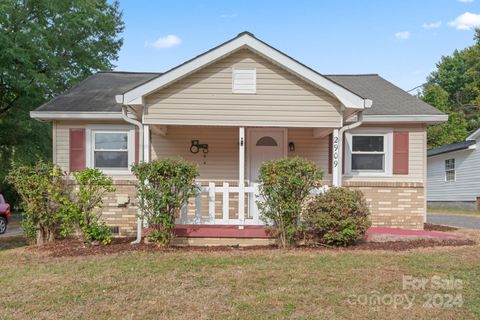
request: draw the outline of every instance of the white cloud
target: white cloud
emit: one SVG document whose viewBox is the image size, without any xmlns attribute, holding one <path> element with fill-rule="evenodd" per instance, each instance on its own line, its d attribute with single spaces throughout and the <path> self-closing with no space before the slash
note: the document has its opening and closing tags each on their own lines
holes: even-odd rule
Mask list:
<svg viewBox="0 0 480 320">
<path fill-rule="evenodd" d="M 158 38 L 156 41 L 152 42 L 148 42 L 144 45 L 147 47 L 160 48 L 170 48 L 179 45 L 182 41 L 178 36 L 174 35 L 171 35 L 173 34 Z"/>
<path fill-rule="evenodd" d="M 228 19 L 233 18 L 235 18 L 239 15 L 236 13 L 230 13 L 228 14 L 222 14 L 221 13 L 220 18 Z"/>
<path fill-rule="evenodd" d="M 401 31 L 403 32 L 398 32 L 393 35 L 398 39 L 403 40 L 409 39 L 411 35 L 411 33 L 407 31 Z"/>
<path fill-rule="evenodd" d="M 468 12 L 465 12 L 465 13 L 459 16 L 452 21 L 448 23 L 448 25 L 457 29 L 458 30 L 470 30 L 480 26 L 480 14 L 476 14 Z"/>
<path fill-rule="evenodd" d="M 438 28 L 440 27 L 442 23 L 441 21 L 437 21 L 437 22 L 428 23 L 424 23 L 422 26 L 423 28 L 428 29 L 433 29 Z"/>
<path fill-rule="evenodd" d="M 457 0 L 458 2 L 465 3 L 471 3 L 475 1 L 473 0 Z"/>
</svg>

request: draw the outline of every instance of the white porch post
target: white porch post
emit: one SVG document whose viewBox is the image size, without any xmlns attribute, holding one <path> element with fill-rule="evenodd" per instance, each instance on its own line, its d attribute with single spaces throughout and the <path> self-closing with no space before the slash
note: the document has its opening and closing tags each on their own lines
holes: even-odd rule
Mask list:
<svg viewBox="0 0 480 320">
<path fill-rule="evenodd" d="M 341 167 L 342 152 L 340 144 L 339 129 L 333 129 L 332 142 L 332 183 L 335 187 L 341 186 L 341 176 L 342 172 Z"/>
<path fill-rule="evenodd" d="M 244 183 L 245 179 L 245 128 L 240 126 L 239 131 L 239 184 L 238 207 L 238 217 L 240 225 L 244 225 L 245 213 L 245 187 Z"/>
<path fill-rule="evenodd" d="M 149 125 L 144 125 L 143 128 L 143 161 L 146 162 L 150 162 L 150 129 Z M 142 224 L 144 228 L 148 228 L 148 222 L 144 219 L 142 219 Z"/>
<path fill-rule="evenodd" d="M 144 133 L 143 142 L 144 140 L 143 147 L 144 147 L 143 154 L 144 154 L 143 161 L 146 162 L 150 162 L 150 130 L 149 125 L 144 125 Z"/>
</svg>

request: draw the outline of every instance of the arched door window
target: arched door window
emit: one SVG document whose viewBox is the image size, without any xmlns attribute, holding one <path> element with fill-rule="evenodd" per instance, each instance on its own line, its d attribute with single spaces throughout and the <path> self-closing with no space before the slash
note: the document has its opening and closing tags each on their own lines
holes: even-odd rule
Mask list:
<svg viewBox="0 0 480 320">
<path fill-rule="evenodd" d="M 268 136 L 263 136 L 265 137 L 261 137 L 256 143 L 256 146 L 278 146 L 277 142 L 272 137 Z"/>
</svg>

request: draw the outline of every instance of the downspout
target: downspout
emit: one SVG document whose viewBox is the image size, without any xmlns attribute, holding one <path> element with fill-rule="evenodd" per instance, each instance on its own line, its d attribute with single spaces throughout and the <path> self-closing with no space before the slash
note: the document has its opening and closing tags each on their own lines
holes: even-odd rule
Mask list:
<svg viewBox="0 0 480 320">
<path fill-rule="evenodd" d="M 351 130 L 360 126 L 363 122 L 363 113 L 361 110 L 357 115 L 357 121 L 351 124 L 342 127 L 339 131 L 339 142 L 338 140 L 339 149 L 342 153 L 342 156 L 339 157 L 338 162 L 338 187 L 342 187 L 343 169 L 343 154 L 345 151 L 343 148 L 343 136 L 344 132 Z"/>
<path fill-rule="evenodd" d="M 127 107 L 126 105 L 122 105 L 122 117 L 125 121 L 138 127 L 139 133 L 139 154 L 138 156 L 139 162 L 143 162 L 144 151 L 143 142 L 143 126 L 141 122 L 132 118 L 128 117 L 127 111 Z M 130 243 L 133 244 L 137 244 L 141 242 L 142 236 L 143 221 L 140 216 L 140 212 L 138 212 L 137 215 L 137 235 L 136 240 Z M 139 207 L 138 210 L 140 210 Z"/>
</svg>

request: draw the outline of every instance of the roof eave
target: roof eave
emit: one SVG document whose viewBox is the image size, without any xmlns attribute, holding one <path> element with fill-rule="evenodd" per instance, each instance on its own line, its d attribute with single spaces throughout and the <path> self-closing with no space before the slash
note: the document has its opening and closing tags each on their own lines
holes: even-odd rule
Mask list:
<svg viewBox="0 0 480 320">
<path fill-rule="evenodd" d="M 41 121 L 64 120 L 118 120 L 122 119 L 121 112 L 78 112 L 56 111 L 30 111 L 30 117 L 37 120 Z"/>
<path fill-rule="evenodd" d="M 475 140 L 479 138 L 480 136 L 480 128 L 479 128 L 465 139 L 466 141 L 471 140 Z"/>
<path fill-rule="evenodd" d="M 366 123 L 417 123 L 436 124 L 448 121 L 448 115 L 443 114 L 441 115 L 364 115 L 363 122 Z"/>
<path fill-rule="evenodd" d="M 459 147 L 451 150 L 447 150 L 439 152 L 430 152 L 431 151 L 436 150 L 434 149 L 427 151 L 427 157 L 432 157 L 440 155 L 442 155 L 454 152 L 458 152 L 462 151 L 473 150 L 477 149 L 477 146 L 474 140 L 470 140 L 472 143 L 468 145 L 462 146 L 464 147 Z"/>
</svg>

